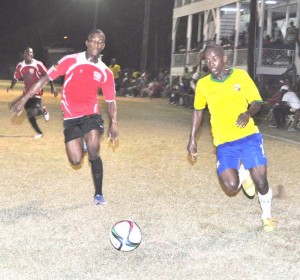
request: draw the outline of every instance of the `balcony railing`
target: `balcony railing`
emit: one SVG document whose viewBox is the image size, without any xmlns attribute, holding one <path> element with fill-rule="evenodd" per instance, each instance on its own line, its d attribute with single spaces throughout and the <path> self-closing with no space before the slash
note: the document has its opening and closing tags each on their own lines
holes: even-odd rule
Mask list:
<svg viewBox="0 0 300 280">
<path fill-rule="evenodd" d="M 286 67 L 289 63 L 289 58 L 294 56 L 294 50 L 288 49 L 280 49 L 262 48 L 262 58 L 260 66 L 273 67 L 279 68 Z M 199 62 L 199 52 L 186 52 L 182 53 L 172 54 L 172 58 L 171 67 L 183 67 L 197 65 Z M 234 66 L 247 66 L 248 54 L 248 50 L 246 47 L 245 49 L 225 50 L 225 54 L 227 57 L 227 63 Z M 258 62 L 258 50 L 256 50 L 255 61 Z M 236 59 L 234 64 L 234 55 L 236 55 Z"/>
<path fill-rule="evenodd" d="M 203 1 L 201 0 L 175 0 L 175 4 L 174 7 L 177 8 L 175 7 L 180 7 L 185 5 L 190 4 L 193 2 Z"/>
</svg>

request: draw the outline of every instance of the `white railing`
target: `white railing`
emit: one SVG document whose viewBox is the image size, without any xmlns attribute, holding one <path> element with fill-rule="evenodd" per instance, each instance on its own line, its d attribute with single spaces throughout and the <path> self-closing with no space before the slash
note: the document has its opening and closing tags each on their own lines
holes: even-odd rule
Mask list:
<svg viewBox="0 0 300 280">
<path fill-rule="evenodd" d="M 289 57 L 294 57 L 294 50 L 288 49 L 280 49 L 262 48 L 262 58 L 261 65 L 256 66 L 267 66 L 280 68 L 285 67 L 289 64 Z M 171 67 L 182 67 L 191 66 L 199 64 L 199 52 L 187 52 L 183 53 L 172 54 Z M 225 54 L 227 57 L 227 63 L 234 66 L 238 65 L 239 66 L 247 66 L 248 54 L 248 50 L 246 47 L 245 49 L 225 50 Z M 258 52 L 256 49 L 255 62 L 258 58 Z M 234 55 L 236 55 L 235 64 L 234 61 Z"/>
</svg>

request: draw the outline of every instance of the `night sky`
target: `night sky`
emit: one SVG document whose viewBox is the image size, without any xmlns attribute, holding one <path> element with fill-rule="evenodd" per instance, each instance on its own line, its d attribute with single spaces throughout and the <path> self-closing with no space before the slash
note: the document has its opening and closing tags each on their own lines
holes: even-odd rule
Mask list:
<svg viewBox="0 0 300 280">
<path fill-rule="evenodd" d="M 144 8 L 145 0 L 99 0 L 98 9 L 96 10 L 95 0 L 2 0 L 0 12 L 0 79 L 6 78 L 10 75 L 12 67 L 21 59 L 20 55 L 27 46 L 31 46 L 35 52 L 35 57 L 45 63 L 46 58 L 44 47 L 56 42 L 64 42 L 63 36 L 67 35 L 69 45 L 79 51 L 85 50 L 85 42 L 87 34 L 94 27 L 95 17 L 97 21 L 97 27 L 103 30 L 106 35 L 106 47 L 102 54 L 104 62 L 108 64 L 112 58 L 116 58 L 122 68 L 132 68 L 139 69 L 141 60 L 144 18 Z M 161 68 L 169 69 L 170 63 L 171 37 L 173 0 L 152 0 L 150 16 L 149 50 L 148 65 L 149 70 L 154 72 Z"/>
</svg>

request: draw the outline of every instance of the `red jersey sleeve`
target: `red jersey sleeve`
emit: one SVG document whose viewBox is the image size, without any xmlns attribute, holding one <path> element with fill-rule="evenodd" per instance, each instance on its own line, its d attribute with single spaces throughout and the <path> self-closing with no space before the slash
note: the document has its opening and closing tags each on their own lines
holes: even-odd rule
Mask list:
<svg viewBox="0 0 300 280">
<path fill-rule="evenodd" d="M 21 63 L 18 63 L 15 70 L 14 75 L 14 79 L 19 80 L 22 78 L 21 69 Z"/>
<path fill-rule="evenodd" d="M 65 75 L 68 70 L 69 70 L 70 66 L 76 62 L 76 57 L 73 56 L 75 55 L 69 55 L 71 56 L 66 56 L 62 58 L 59 62 L 51 67 L 47 72 L 47 73 L 49 77 L 52 81 L 61 76 Z"/>
<path fill-rule="evenodd" d="M 115 85 L 114 78 L 113 74 L 109 68 L 106 68 L 105 73 L 106 71 L 106 80 L 101 86 L 101 90 L 102 90 L 105 101 L 110 102 L 115 100 Z"/>
<path fill-rule="evenodd" d="M 47 72 L 47 68 L 45 66 L 42 62 L 38 61 L 37 64 L 38 71 L 40 72 L 40 76 L 44 76 Z"/>
</svg>

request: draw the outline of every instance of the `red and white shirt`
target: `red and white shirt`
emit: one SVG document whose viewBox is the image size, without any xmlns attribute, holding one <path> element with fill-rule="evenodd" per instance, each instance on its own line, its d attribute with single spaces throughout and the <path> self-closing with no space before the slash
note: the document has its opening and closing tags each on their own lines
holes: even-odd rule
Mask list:
<svg viewBox="0 0 300 280">
<path fill-rule="evenodd" d="M 49 77 L 52 81 L 61 76 L 65 75 L 61 96 L 61 107 L 64 114 L 64 119 L 76 118 L 92 114 L 99 113 L 98 91 L 100 87 L 106 102 L 115 102 L 115 87 L 113 74 L 107 66 L 100 60 L 96 63 L 92 63 L 86 59 L 85 52 L 78 53 L 69 55 L 64 57 L 55 65 L 50 68 L 47 73 Z"/>
<path fill-rule="evenodd" d="M 35 82 L 38 80 L 47 73 L 47 69 L 42 62 L 41 62 L 37 60 L 33 59 L 31 64 L 27 64 L 26 65 L 25 60 L 17 64 L 14 75 L 14 80 L 15 78 L 18 82 L 22 78 L 24 82 L 24 89 L 23 94 L 26 94 Z M 32 97 L 36 97 L 41 98 L 43 92 L 42 90 L 35 95 Z"/>
</svg>

